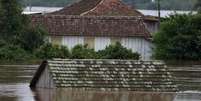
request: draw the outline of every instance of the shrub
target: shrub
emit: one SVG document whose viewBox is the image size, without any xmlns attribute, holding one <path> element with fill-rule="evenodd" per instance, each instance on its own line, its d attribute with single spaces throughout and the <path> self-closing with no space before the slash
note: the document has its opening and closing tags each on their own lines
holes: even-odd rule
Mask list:
<svg viewBox="0 0 201 101">
<path fill-rule="evenodd" d="M 2 40 L 6 41 L 7 44 L 11 44 L 19 46 L 25 50 L 31 52 L 36 49 L 40 47 L 44 42 L 46 32 L 39 26 L 33 27 L 32 28 L 31 20 L 30 16 L 23 14 L 23 9 L 20 3 L 19 4 L 19 0 L 0 0 L 0 29 L 1 27 L 0 34 L 0 40 Z"/>
<path fill-rule="evenodd" d="M 32 28 L 32 27 L 27 29 L 20 37 L 19 42 L 22 48 L 23 48 L 28 51 L 33 51 L 38 48 L 40 48 L 40 46 L 44 44 L 46 40 L 45 39 L 45 38 L 47 34 L 47 32 L 40 26 L 36 26 L 38 27 Z"/>
<path fill-rule="evenodd" d="M 137 53 L 133 53 L 132 50 L 128 49 L 124 47 L 118 42 L 114 45 L 111 45 L 105 48 L 107 49 L 103 50 L 102 50 L 98 52 L 100 57 L 100 58 L 105 59 L 133 59 L 138 60 L 140 57 L 141 56 Z"/>
<path fill-rule="evenodd" d="M 70 54 L 68 48 L 64 46 L 54 45 L 53 45 L 49 43 L 47 44 L 46 44 L 40 47 L 36 52 L 37 53 L 35 53 L 38 58 L 45 59 L 60 58 L 69 58 L 70 56 Z"/>
<path fill-rule="evenodd" d="M 201 22 L 201 14 L 192 15 L 190 14 L 185 14 L 181 15 L 175 14 L 177 15 L 173 15 L 166 19 L 161 25 L 160 31 L 154 35 L 154 41 L 155 47 L 154 52 L 154 56 L 156 59 L 175 60 L 200 60 L 201 58 L 201 26 L 200 28 Z"/>
<path fill-rule="evenodd" d="M 6 45 L 6 41 L 0 39 L 0 47 L 4 47 Z"/>
<path fill-rule="evenodd" d="M 34 57 L 28 54 L 30 53 L 28 53 L 24 50 L 19 47 L 19 46 L 10 45 L 6 45 L 0 48 L 0 60 L 11 61 L 21 61 L 26 60 L 32 58 Z"/>
<path fill-rule="evenodd" d="M 71 54 L 72 52 L 71 56 L 72 54 L 71 58 L 74 59 L 94 59 L 98 58 L 98 57 L 95 51 L 93 50 L 95 49 L 91 49 L 87 48 L 87 45 L 82 46 L 84 45 L 76 45 L 72 50 Z"/>
</svg>

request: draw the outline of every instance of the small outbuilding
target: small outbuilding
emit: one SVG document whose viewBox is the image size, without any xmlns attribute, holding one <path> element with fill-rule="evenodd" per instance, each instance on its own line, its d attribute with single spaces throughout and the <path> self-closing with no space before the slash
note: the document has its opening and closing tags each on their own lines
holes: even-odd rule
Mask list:
<svg viewBox="0 0 201 101">
<path fill-rule="evenodd" d="M 173 79 L 170 73 L 168 72 L 166 67 L 163 62 L 157 61 L 145 61 L 123 60 L 78 60 L 58 59 L 48 61 L 44 61 L 39 68 L 33 78 L 30 85 L 31 88 L 65 88 L 73 90 L 76 89 L 76 90 L 111 91 L 146 91 L 169 92 L 173 92 L 177 91 L 177 86 L 173 83 Z"/>
</svg>

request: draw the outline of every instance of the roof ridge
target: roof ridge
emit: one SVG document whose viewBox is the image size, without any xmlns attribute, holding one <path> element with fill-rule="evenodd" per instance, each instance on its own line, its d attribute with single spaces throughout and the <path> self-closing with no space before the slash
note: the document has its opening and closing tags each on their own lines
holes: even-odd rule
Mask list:
<svg viewBox="0 0 201 101">
<path fill-rule="evenodd" d="M 131 6 L 129 6 L 121 0 L 82 0 L 80 1 L 75 3 L 69 6 L 67 6 L 62 9 L 48 14 L 55 15 L 75 15 L 88 16 L 92 15 L 93 16 L 126 16 L 145 16 L 142 13 L 135 9 Z"/>
<path fill-rule="evenodd" d="M 104 0 L 82 0 L 80 1 L 79 1 L 70 5 L 71 6 L 67 6 L 60 10 L 50 13 L 48 14 L 52 14 L 65 15 L 79 15 L 84 12 L 86 11 L 90 11 L 88 10 L 92 9 L 98 4 L 102 1 Z"/>
<path fill-rule="evenodd" d="M 95 7 L 90 10 L 87 11 L 80 14 L 81 16 L 86 14 L 87 13 L 96 9 L 98 5 L 102 4 L 104 1 L 105 0 L 101 0 Z"/>
<path fill-rule="evenodd" d="M 102 16 L 102 15 L 106 16 L 104 15 L 108 16 L 109 13 L 109 17 L 111 15 L 119 15 L 134 16 L 132 15 L 137 16 L 144 16 L 143 14 L 133 8 L 134 7 L 129 6 L 123 2 L 121 1 L 123 0 L 103 0 L 92 9 L 82 13 L 81 15 L 84 16 L 95 15 Z"/>
</svg>

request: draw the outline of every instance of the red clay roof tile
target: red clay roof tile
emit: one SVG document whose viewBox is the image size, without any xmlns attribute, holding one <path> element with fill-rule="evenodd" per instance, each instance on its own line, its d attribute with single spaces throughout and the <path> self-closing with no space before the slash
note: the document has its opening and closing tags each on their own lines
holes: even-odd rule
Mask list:
<svg viewBox="0 0 201 101">
<path fill-rule="evenodd" d="M 51 35 L 56 35 L 56 36 L 60 35 L 71 36 L 99 36 L 118 37 L 143 37 L 147 39 L 148 39 L 152 36 L 150 34 L 145 27 L 144 22 L 143 24 L 143 19 L 139 17 L 119 16 L 75 16 L 55 15 L 34 15 L 36 16 L 32 16 L 32 21 L 33 25 L 38 25 L 42 24 L 48 31 Z"/>
<path fill-rule="evenodd" d="M 75 3 L 70 6 L 65 7 L 62 9 L 58 11 L 50 13 L 48 14 L 59 15 L 82 15 L 86 16 L 90 15 L 97 16 L 116 16 L 114 15 L 123 16 L 144 16 L 140 12 L 125 4 L 120 0 L 82 0 L 79 2 Z"/>
</svg>

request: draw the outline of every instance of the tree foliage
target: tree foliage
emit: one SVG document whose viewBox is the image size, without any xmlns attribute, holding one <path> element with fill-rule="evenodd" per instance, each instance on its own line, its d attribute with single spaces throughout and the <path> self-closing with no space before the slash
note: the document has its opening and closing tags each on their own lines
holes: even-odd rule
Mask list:
<svg viewBox="0 0 201 101">
<path fill-rule="evenodd" d="M 1 21 L 0 26 L 1 30 L 0 31 L 1 39 L 6 39 L 7 42 L 12 43 L 17 43 L 17 41 L 19 37 L 20 34 L 24 32 L 23 31 L 26 25 L 27 25 L 25 16 L 23 15 L 22 14 L 22 9 L 20 5 L 17 1 L 18 0 L 0 0 L 1 8 L 0 7 L 1 11 L 0 18 L 2 19 L 0 19 Z"/>
<path fill-rule="evenodd" d="M 191 60 L 200 60 L 201 58 L 201 26 L 200 28 L 201 22 L 201 14 L 191 15 L 193 14 L 181 15 L 178 14 L 170 16 L 166 21 L 164 21 L 161 25 L 161 27 L 159 32 L 155 34 L 154 38 L 155 48 L 155 52 L 154 56 L 158 59 L 168 59 Z"/>
<path fill-rule="evenodd" d="M 98 56 L 96 52 L 95 53 L 94 49 L 91 49 L 87 48 L 87 45 L 82 46 L 84 45 L 76 45 L 73 49 L 72 47 L 71 54 L 72 52 L 71 57 L 73 59 L 94 59 L 98 58 Z"/>
<path fill-rule="evenodd" d="M 31 55 L 27 52 L 18 46 L 8 45 L 1 45 L 0 52 L 0 60 L 16 61 L 20 61 L 29 59 L 34 56 Z"/>
<path fill-rule="evenodd" d="M 132 50 L 128 49 L 124 47 L 118 42 L 114 45 L 110 45 L 104 50 L 99 51 L 100 58 L 105 59 L 133 59 L 138 60 L 140 57 L 141 56 L 137 53 L 133 53 Z"/>
<path fill-rule="evenodd" d="M 67 47 L 63 46 L 54 45 L 50 44 L 46 44 L 41 47 L 41 48 L 36 51 L 36 56 L 39 58 L 44 59 L 61 58 L 81 59 L 133 59 L 137 60 L 141 57 L 140 56 L 138 53 L 134 53 L 129 49 L 127 49 L 124 47 L 119 43 L 116 43 L 118 44 L 108 46 L 106 49 L 102 50 L 97 52 L 93 49 L 88 48 L 87 45 L 77 45 L 72 48 L 70 52 L 69 51 Z"/>
<path fill-rule="evenodd" d="M 3 40 L 7 42 L 9 44 L 18 45 L 22 47 L 23 49 L 32 51 L 37 48 L 44 43 L 44 39 L 46 32 L 40 27 L 33 28 L 31 24 L 30 25 L 30 20 L 28 16 L 21 13 L 23 12 L 22 7 L 17 0 L 0 0 L 0 11 L 3 11 L 1 12 L 0 13 L 0 28 L 1 28 L 0 32 L 1 40 Z"/>
<path fill-rule="evenodd" d="M 201 0 L 197 0 L 196 4 L 195 5 L 195 9 L 197 9 L 200 13 L 201 11 Z"/>
<path fill-rule="evenodd" d="M 38 49 L 35 54 L 38 58 L 42 59 L 46 59 L 59 58 L 68 58 L 70 57 L 70 53 L 67 47 L 63 46 L 55 45 L 48 43 L 46 44 L 45 44 Z"/>
<path fill-rule="evenodd" d="M 19 42 L 23 49 L 24 49 L 31 52 L 35 50 L 45 43 L 46 41 L 47 43 L 46 39 L 45 41 L 47 33 L 46 30 L 45 30 L 40 26 L 38 26 L 34 28 L 30 27 L 27 28 L 24 33 L 22 33 L 20 37 L 21 37 L 19 41 Z"/>
</svg>

